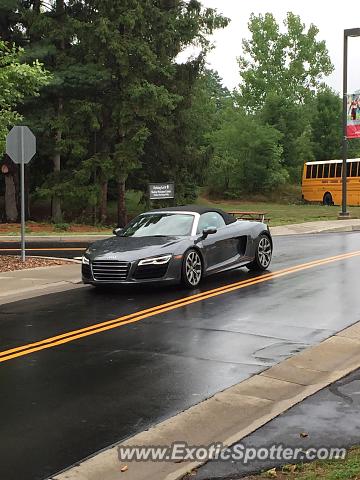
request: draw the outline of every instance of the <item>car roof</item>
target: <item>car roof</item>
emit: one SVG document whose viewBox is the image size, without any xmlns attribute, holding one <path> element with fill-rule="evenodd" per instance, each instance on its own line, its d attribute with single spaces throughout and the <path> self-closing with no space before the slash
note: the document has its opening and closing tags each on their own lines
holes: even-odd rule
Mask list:
<svg viewBox="0 0 360 480">
<path fill-rule="evenodd" d="M 234 216 L 220 209 L 207 206 L 189 205 L 184 205 L 186 206 L 181 206 L 165 208 L 154 210 L 148 213 L 172 212 L 182 212 L 197 213 L 201 215 L 205 213 L 209 213 L 214 212 L 220 214 L 224 220 L 227 225 L 235 222 L 238 220 Z"/>
</svg>

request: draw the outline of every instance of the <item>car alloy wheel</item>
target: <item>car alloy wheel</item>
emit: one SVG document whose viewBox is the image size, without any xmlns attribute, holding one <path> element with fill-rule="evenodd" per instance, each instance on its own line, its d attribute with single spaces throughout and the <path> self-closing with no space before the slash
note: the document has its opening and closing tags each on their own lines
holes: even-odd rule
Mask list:
<svg viewBox="0 0 360 480">
<path fill-rule="evenodd" d="M 267 269 L 267 268 L 270 264 L 272 256 L 272 248 L 271 243 L 268 237 L 263 235 L 260 239 L 258 246 L 258 259 L 260 264 L 262 268 Z"/>
<path fill-rule="evenodd" d="M 199 285 L 202 275 L 202 264 L 201 259 L 198 253 L 194 250 L 190 250 L 187 254 L 185 258 L 184 267 L 184 279 L 186 284 L 191 287 L 195 287 Z"/>
</svg>

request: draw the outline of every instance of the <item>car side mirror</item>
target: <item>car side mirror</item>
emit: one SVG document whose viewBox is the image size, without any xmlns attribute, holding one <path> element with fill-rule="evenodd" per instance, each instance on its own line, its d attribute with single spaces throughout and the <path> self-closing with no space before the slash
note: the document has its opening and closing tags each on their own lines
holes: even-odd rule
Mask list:
<svg viewBox="0 0 360 480">
<path fill-rule="evenodd" d="M 217 232 L 217 228 L 213 227 L 208 227 L 204 229 L 202 233 L 203 234 L 203 238 L 205 238 L 209 235 L 216 234 Z"/>
<path fill-rule="evenodd" d="M 123 229 L 124 228 L 120 228 L 118 227 L 114 229 L 113 230 L 113 234 L 117 236 L 118 236 L 122 233 Z"/>
</svg>

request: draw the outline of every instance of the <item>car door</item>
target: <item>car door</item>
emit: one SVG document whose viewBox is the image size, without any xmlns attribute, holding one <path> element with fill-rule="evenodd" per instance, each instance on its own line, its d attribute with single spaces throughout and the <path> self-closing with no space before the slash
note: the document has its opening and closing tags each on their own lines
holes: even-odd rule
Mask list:
<svg viewBox="0 0 360 480">
<path fill-rule="evenodd" d="M 234 262 L 234 257 L 238 255 L 237 252 L 235 240 L 230 237 L 229 228 L 220 214 L 216 212 L 206 212 L 200 216 L 198 228 L 198 234 L 201 234 L 204 229 L 207 228 L 212 227 L 217 229 L 217 233 L 208 235 L 202 242 L 204 255 L 206 260 L 207 270 L 211 271 L 220 268 L 222 268 Z"/>
</svg>

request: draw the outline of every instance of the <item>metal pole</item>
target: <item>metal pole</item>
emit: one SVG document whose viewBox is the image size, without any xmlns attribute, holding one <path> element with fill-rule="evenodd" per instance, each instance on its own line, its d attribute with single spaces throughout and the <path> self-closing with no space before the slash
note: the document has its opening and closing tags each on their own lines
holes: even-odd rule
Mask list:
<svg viewBox="0 0 360 480">
<path fill-rule="evenodd" d="M 24 160 L 24 139 L 23 128 L 21 131 L 21 258 L 24 263 L 25 261 L 25 183 L 24 179 L 25 175 Z"/>
<path fill-rule="evenodd" d="M 343 75 L 343 114 L 342 118 L 343 130 L 342 155 L 343 164 L 342 173 L 342 210 L 340 216 L 343 217 L 347 217 L 350 215 L 347 211 L 347 153 L 348 149 L 347 130 L 347 86 L 348 52 L 348 37 L 345 31 L 344 33 L 344 42 Z"/>
</svg>

